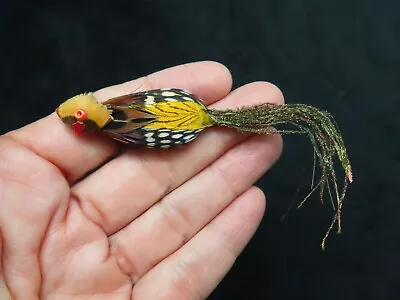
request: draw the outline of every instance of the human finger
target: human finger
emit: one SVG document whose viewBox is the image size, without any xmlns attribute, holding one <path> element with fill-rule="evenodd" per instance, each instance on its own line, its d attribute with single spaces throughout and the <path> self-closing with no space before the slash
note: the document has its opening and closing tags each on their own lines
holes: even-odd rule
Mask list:
<svg viewBox="0 0 400 300">
<path fill-rule="evenodd" d="M 258 188 L 252 187 L 234 201 L 184 246 L 161 262 L 136 283 L 133 290 L 133 299 L 183 299 L 187 300 L 206 299 L 227 273 L 256 230 L 263 216 L 265 207 L 265 200 L 264 195 Z"/>
<path fill-rule="evenodd" d="M 118 152 L 119 148 L 117 143 L 107 138 L 94 134 L 89 134 L 78 137 L 58 119 L 55 113 L 22 128 L 9 133 L 11 137 L 31 150 L 57 166 L 65 175 L 70 182 L 74 182 L 90 171 L 96 168 Z M 138 79 L 99 90 L 95 94 L 99 101 L 103 101 L 107 99 L 140 90 L 147 90 L 157 88 L 175 87 L 189 90 L 201 97 L 209 104 L 223 97 L 230 91 L 232 82 L 231 76 L 227 68 L 218 63 L 206 61 L 182 65 L 163 70 Z"/>
</svg>

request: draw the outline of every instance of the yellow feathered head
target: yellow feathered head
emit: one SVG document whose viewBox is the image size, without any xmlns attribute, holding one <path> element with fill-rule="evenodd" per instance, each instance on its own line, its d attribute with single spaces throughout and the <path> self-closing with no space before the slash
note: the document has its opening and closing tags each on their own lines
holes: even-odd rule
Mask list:
<svg viewBox="0 0 400 300">
<path fill-rule="evenodd" d="M 63 122 L 74 129 L 74 131 L 78 134 L 89 131 L 95 131 L 99 130 L 113 120 L 108 109 L 104 105 L 100 104 L 92 93 L 88 93 L 86 94 L 81 94 L 67 100 L 56 109 L 56 113 Z"/>
</svg>

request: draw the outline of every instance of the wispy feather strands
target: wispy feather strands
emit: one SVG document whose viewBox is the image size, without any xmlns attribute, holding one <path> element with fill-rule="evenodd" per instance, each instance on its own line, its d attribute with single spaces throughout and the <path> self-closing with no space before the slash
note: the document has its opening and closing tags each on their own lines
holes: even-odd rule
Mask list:
<svg viewBox="0 0 400 300">
<path fill-rule="evenodd" d="M 327 186 L 330 193 L 330 183 L 332 181 L 336 203 L 336 212 L 331 224 L 324 237 L 321 246 L 325 250 L 325 243 L 328 236 L 336 222 L 340 233 L 341 229 L 341 214 L 342 204 L 346 191 L 349 182 L 352 182 L 352 175 L 351 166 L 347 154 L 343 139 L 331 115 L 314 107 L 302 104 L 287 104 L 283 105 L 269 104 L 262 104 L 254 106 L 237 109 L 220 110 L 208 109 L 208 113 L 217 125 L 225 126 L 237 129 L 238 131 L 262 134 L 306 134 L 310 139 L 319 162 L 321 169 L 321 178 L 305 198 L 300 205 L 300 207 L 319 186 L 321 201 Z M 338 188 L 334 165 L 334 157 L 337 156 L 345 172 L 345 179 L 341 192 Z M 292 129 L 276 129 L 271 126 L 290 125 Z"/>
</svg>

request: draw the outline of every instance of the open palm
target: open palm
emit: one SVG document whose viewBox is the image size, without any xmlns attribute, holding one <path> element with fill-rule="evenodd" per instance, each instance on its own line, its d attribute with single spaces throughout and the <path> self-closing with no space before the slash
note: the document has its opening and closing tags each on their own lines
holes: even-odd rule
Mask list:
<svg viewBox="0 0 400 300">
<path fill-rule="evenodd" d="M 117 143 L 98 135 L 75 136 L 55 115 L 54 113 L 32 124 L 2 136 L 0 142 L 0 277 L 13 299 L 146 299 L 205 299 L 224 276 L 255 231 L 264 213 L 265 202 L 263 193 L 252 185 L 277 159 L 281 150 L 281 139 L 277 136 L 256 136 L 240 134 L 225 128 L 206 129 L 197 140 L 181 148 L 168 150 L 132 149 L 121 153 Z M 167 69 L 133 81 L 98 91 L 95 96 L 101 100 L 138 90 L 172 87 L 187 89 L 202 98 L 206 104 L 221 108 L 234 107 L 264 102 L 283 103 L 283 97 L 277 88 L 265 82 L 248 84 L 230 93 L 232 79 L 226 68 L 214 62 L 200 62 Z"/>
</svg>

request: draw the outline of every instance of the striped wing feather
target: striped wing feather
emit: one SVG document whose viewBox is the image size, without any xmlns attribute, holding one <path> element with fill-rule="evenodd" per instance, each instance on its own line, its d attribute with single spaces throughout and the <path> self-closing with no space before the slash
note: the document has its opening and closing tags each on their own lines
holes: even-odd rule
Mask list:
<svg viewBox="0 0 400 300">
<path fill-rule="evenodd" d="M 203 128 L 212 124 L 205 112 L 206 109 L 199 99 L 187 92 L 179 89 L 158 89 L 142 92 L 134 93 L 113 98 L 103 103 L 106 107 L 112 111 L 113 121 L 104 128 L 104 131 L 109 134 L 115 139 L 128 143 L 142 144 L 152 147 L 161 147 L 165 148 L 186 143 L 194 139 Z"/>
</svg>

